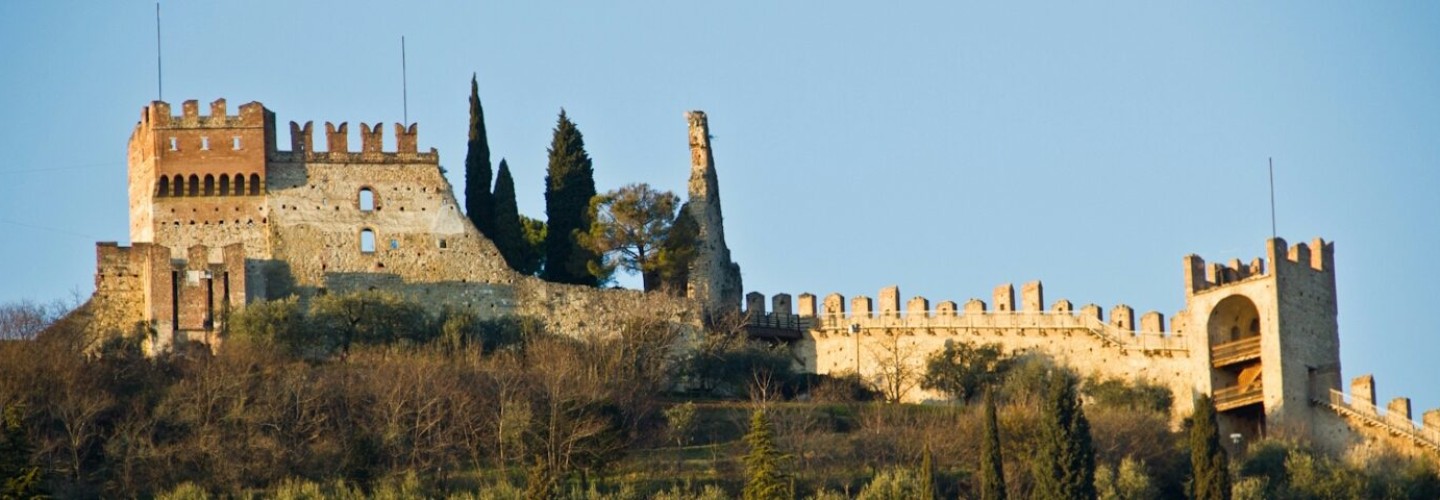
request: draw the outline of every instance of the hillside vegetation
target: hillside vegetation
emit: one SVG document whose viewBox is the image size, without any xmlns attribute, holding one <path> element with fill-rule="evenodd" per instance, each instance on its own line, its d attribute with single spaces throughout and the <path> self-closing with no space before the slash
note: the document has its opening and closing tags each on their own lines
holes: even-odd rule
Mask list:
<svg viewBox="0 0 1440 500">
<path fill-rule="evenodd" d="M 0 498 L 46 494 L 56 497 L 503 498 L 970 498 L 974 497 L 1045 498 L 1046 492 L 1107 498 L 1185 498 L 1194 490 L 1189 428 L 1170 429 L 1168 392 L 1123 381 L 1081 379 L 1041 357 L 991 352 L 982 345 L 932 361 L 926 378 L 956 397 L 951 405 L 886 404 L 877 389 L 854 376 L 827 378 L 797 375 L 784 348 L 749 342 L 732 331 L 700 333 L 638 315 L 610 336 L 581 339 L 546 331 L 523 318 L 487 322 L 458 311 L 430 315 L 417 305 L 380 292 L 254 304 L 232 317 L 218 352 L 194 344 L 157 357 L 142 357 L 136 340 L 113 339 L 97 344 L 79 335 L 81 314 L 54 324 L 33 340 L 0 341 L 0 402 L 5 414 L 0 440 Z M 1440 498 L 1440 480 L 1427 464 L 1387 457 L 1364 468 L 1310 451 L 1303 443 L 1273 440 L 1256 443 L 1223 466 L 1235 498 Z M 1000 467 L 982 467 L 982 444 L 991 430 L 984 401 L 993 401 Z"/>
</svg>

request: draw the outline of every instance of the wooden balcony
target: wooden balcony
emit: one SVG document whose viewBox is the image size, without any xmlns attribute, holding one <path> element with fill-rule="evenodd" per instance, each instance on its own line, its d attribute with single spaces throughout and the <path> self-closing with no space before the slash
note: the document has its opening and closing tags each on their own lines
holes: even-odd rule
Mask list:
<svg viewBox="0 0 1440 500">
<path fill-rule="evenodd" d="M 1212 346 L 1211 351 L 1212 366 L 1217 368 L 1260 358 L 1260 336 L 1256 336 Z"/>
<path fill-rule="evenodd" d="M 1235 386 L 1214 389 L 1213 399 L 1217 411 L 1224 411 L 1249 405 L 1263 403 L 1263 386 L 1258 380 L 1250 384 L 1243 386 Z"/>
</svg>

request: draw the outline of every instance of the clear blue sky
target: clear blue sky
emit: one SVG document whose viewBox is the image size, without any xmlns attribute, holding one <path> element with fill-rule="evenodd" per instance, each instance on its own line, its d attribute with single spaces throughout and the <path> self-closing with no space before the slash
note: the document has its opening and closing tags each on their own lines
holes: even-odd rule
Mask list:
<svg viewBox="0 0 1440 500">
<path fill-rule="evenodd" d="M 167 101 L 228 99 L 232 108 L 256 99 L 275 111 L 283 132 L 289 120 L 399 122 L 402 114 L 399 38 L 408 39 L 409 119 L 419 122 L 421 148 L 437 147 L 458 191 L 462 190 L 468 78 L 478 73 L 494 155 L 511 160 L 523 213 L 541 216 L 545 153 L 556 114 L 563 106 L 584 132 L 601 190 L 641 181 L 680 192 L 689 172 L 683 111 L 700 108 L 710 113 L 730 244 L 749 291 L 873 294 L 887 284 L 937 300 L 987 298 L 995 284 L 1042 279 L 1048 298 L 1175 313 L 1183 304 L 1181 256 L 1194 252 L 1212 261 L 1258 257 L 1270 229 L 1266 157 L 1275 157 L 1279 234 L 1293 242 L 1320 236 L 1336 241 L 1344 377 L 1374 372 L 1382 399 L 1411 395 L 1418 411 L 1440 406 L 1440 325 L 1433 321 L 1440 235 L 1440 2 L 1217 2 L 1174 7 L 1153 2 L 1032 3 L 907 2 L 897 5 L 820 2 L 350 2 L 166 2 L 164 9 L 164 95 Z M 0 231 L 0 302 L 91 292 L 95 240 L 127 241 L 125 146 L 142 106 L 157 96 L 153 2 L 0 2 L 0 147 Z"/>
</svg>

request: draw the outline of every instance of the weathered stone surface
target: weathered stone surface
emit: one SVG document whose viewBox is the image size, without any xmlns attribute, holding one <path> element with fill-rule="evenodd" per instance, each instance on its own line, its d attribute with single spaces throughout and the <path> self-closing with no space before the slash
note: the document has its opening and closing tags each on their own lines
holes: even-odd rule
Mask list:
<svg viewBox="0 0 1440 500">
<path fill-rule="evenodd" d="M 738 311 L 743 288 L 738 264 L 731 260 L 730 251 L 725 242 L 718 178 L 715 167 L 707 116 L 702 111 L 692 111 L 685 114 L 689 125 L 689 137 L 691 153 L 691 175 L 688 185 L 688 210 L 699 226 L 699 231 L 696 257 L 689 274 L 687 296 L 701 303 L 706 317 L 715 317 Z"/>
</svg>

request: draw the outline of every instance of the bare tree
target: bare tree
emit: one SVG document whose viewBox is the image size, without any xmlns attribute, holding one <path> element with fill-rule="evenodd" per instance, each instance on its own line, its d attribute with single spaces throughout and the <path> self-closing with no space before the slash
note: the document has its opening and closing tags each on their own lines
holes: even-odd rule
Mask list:
<svg viewBox="0 0 1440 500">
<path fill-rule="evenodd" d="M 874 384 L 887 402 L 897 403 L 920 383 L 922 372 L 918 362 L 920 356 L 916 347 L 902 341 L 902 335 L 891 332 L 879 336 L 876 341 L 867 347 L 877 369 L 871 378 Z"/>
</svg>

